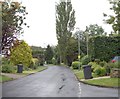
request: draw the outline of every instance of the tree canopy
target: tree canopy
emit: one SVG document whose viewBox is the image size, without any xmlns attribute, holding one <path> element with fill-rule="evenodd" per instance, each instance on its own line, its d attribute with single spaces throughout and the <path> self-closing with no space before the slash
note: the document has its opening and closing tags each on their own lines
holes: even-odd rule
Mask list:
<svg viewBox="0 0 120 99">
<path fill-rule="evenodd" d="M 20 63 L 21 63 L 25 66 L 30 66 L 30 65 L 32 61 L 32 53 L 31 49 L 28 45 L 28 44 L 24 42 L 26 41 L 16 41 L 15 45 L 16 45 L 18 46 L 13 46 L 11 50 L 11 52 L 10 59 L 13 64 L 16 65 Z"/>
<path fill-rule="evenodd" d="M 109 9 L 111 10 L 115 13 L 113 15 L 109 15 L 109 17 L 108 15 L 104 13 L 104 17 L 107 17 L 109 18 L 104 21 L 108 24 L 111 24 L 113 29 L 115 33 L 120 34 L 120 1 L 118 0 L 109 0 L 109 3 L 113 6 Z"/>
<path fill-rule="evenodd" d="M 20 3 L 16 2 L 12 2 L 10 5 L 6 2 L 0 2 L 0 3 L 2 6 L 2 13 L 0 13 L 0 17 L 2 17 L 2 30 L 0 34 L 2 34 L 2 42 L 1 46 L 2 48 L 3 54 L 7 54 L 6 55 L 8 54 L 8 50 L 14 45 L 14 43 L 17 39 L 20 34 L 23 33 L 23 29 L 22 25 L 28 26 L 27 25 L 24 21 L 26 19 L 25 15 L 26 17 L 26 14 L 28 14 L 26 11 L 26 7 L 22 6 Z"/>
</svg>

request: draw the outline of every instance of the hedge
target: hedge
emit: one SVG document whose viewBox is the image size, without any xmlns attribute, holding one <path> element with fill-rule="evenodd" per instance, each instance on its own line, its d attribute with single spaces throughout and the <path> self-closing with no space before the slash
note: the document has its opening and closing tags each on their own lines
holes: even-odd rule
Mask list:
<svg viewBox="0 0 120 99">
<path fill-rule="evenodd" d="M 120 36 L 113 37 L 103 36 L 96 36 L 98 37 L 93 37 L 89 39 L 89 54 L 91 57 L 91 58 L 103 60 L 108 62 L 109 61 L 115 56 L 120 56 L 120 42 L 119 44 L 120 40 Z"/>
</svg>

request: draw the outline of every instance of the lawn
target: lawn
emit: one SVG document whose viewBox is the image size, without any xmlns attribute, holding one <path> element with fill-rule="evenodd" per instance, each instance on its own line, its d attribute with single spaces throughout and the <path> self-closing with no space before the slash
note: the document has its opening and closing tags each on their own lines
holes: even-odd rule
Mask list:
<svg viewBox="0 0 120 99">
<path fill-rule="evenodd" d="M 93 79 L 87 80 L 82 80 L 83 79 L 84 79 L 84 75 L 83 70 L 76 70 L 78 69 L 74 70 L 76 69 L 71 69 L 79 80 L 81 80 L 83 81 L 81 82 L 83 82 L 94 85 L 97 85 L 109 87 L 118 87 L 119 86 L 120 88 L 120 78 L 107 78 Z M 96 76 L 93 72 L 92 74 L 93 78 L 97 78 L 99 76 Z M 118 84 L 118 82 L 119 82 L 119 83 Z"/>
<path fill-rule="evenodd" d="M 72 69 L 74 73 L 77 77 L 79 79 L 84 79 L 84 75 L 82 70 L 74 70 Z"/>
<path fill-rule="evenodd" d="M 2 82 L 11 80 L 13 79 L 6 76 L 0 75 L 0 82 Z"/>
<path fill-rule="evenodd" d="M 95 79 L 83 81 L 89 84 L 97 85 L 104 86 L 116 87 L 120 87 L 120 78 L 103 78 L 99 79 Z"/>
</svg>

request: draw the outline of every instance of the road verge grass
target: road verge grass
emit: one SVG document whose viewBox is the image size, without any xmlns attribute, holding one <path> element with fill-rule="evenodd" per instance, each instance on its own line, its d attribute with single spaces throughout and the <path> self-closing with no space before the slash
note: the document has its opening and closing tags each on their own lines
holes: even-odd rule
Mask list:
<svg viewBox="0 0 120 99">
<path fill-rule="evenodd" d="M 102 79 L 102 76 L 101 78 L 97 76 L 93 73 L 92 72 L 93 79 L 86 79 L 88 80 L 84 79 L 84 75 L 83 70 L 76 70 L 78 69 L 75 70 L 71 68 L 71 69 L 74 73 L 78 80 L 84 83 L 97 86 L 106 87 L 112 87 L 116 88 L 120 87 L 120 78 L 113 78 L 107 77 L 109 78 L 104 78 L 104 75 Z"/>
<path fill-rule="evenodd" d="M 27 75 L 35 73 L 40 72 L 48 68 L 49 67 L 43 66 L 41 66 L 36 69 L 35 70 L 23 71 L 23 74 Z"/>
<path fill-rule="evenodd" d="M 13 80 L 12 78 L 2 75 L 0 75 L 0 83 L 3 82 Z"/>
<path fill-rule="evenodd" d="M 120 83 L 118 82 L 120 82 L 120 78 L 99 78 L 101 79 L 97 79 L 85 80 L 84 82 L 89 84 L 101 86 L 112 87 L 120 87 Z"/>
<path fill-rule="evenodd" d="M 33 70 L 23 71 L 23 73 L 2 73 L 2 75 L 0 75 L 0 82 L 10 81 L 15 79 L 19 78 L 32 74 L 43 71 L 44 70 L 48 68 L 49 67 L 43 66 L 39 66 L 37 69 Z M 13 75 L 13 76 L 12 77 L 12 75 Z"/>
</svg>

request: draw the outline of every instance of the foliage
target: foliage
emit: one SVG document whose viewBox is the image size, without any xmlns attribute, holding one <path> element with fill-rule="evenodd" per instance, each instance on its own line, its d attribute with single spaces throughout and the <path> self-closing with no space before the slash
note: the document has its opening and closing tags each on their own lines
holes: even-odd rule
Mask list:
<svg viewBox="0 0 120 99">
<path fill-rule="evenodd" d="M 6 65 L 10 64 L 10 60 L 8 58 L 2 57 L 2 62 L 1 60 L 2 64 L 2 65 Z"/>
<path fill-rule="evenodd" d="M 34 69 L 36 69 L 37 68 L 39 64 L 39 60 L 36 58 L 32 58 L 32 61 L 29 67 L 29 68 Z"/>
<path fill-rule="evenodd" d="M 89 62 L 88 65 L 90 65 L 92 70 L 92 72 L 93 72 L 95 68 L 99 66 L 96 62 Z"/>
<path fill-rule="evenodd" d="M 93 37 L 89 39 L 89 54 L 92 58 L 97 59 L 103 60 L 108 62 L 109 61 L 115 56 L 119 56 L 120 54 L 120 47 L 119 49 L 120 43 L 119 44 L 120 40 L 120 36 L 113 37 L 101 36 L 96 36 L 98 37 Z"/>
<path fill-rule="evenodd" d="M 80 42 L 80 52 L 81 56 L 83 56 L 87 54 L 87 44 L 86 43 L 87 39 L 86 32 L 82 31 L 83 30 L 78 30 L 78 32 L 77 30 L 73 36 L 76 41 L 76 48 L 78 51 L 78 39 Z M 77 53 L 78 53 L 78 52 L 77 51 Z"/>
<path fill-rule="evenodd" d="M 7 65 L 2 65 L 2 72 L 5 73 L 15 73 L 16 68 L 14 66 L 10 66 L 9 64 Z"/>
<path fill-rule="evenodd" d="M 2 6 L 2 13 L 0 13 L 0 17 L 2 17 L 2 33 L 1 32 L 0 34 L 2 34 L 2 44 L 1 43 L 3 54 L 7 55 L 9 54 L 8 51 L 12 46 L 17 39 L 19 34 L 23 33 L 23 26 L 21 25 L 26 25 L 28 24 L 24 23 L 24 20 L 27 18 L 25 17 L 28 13 L 26 11 L 26 7 L 22 6 L 20 3 L 16 2 L 12 2 L 10 5 L 10 7 L 7 2 L 0 2 L 0 3 Z"/>
<path fill-rule="evenodd" d="M 56 65 L 57 63 L 56 64 L 56 60 L 53 56 L 52 60 L 52 64 Z"/>
<path fill-rule="evenodd" d="M 14 73 L 16 69 L 13 65 L 8 58 L 4 58 L 3 56 L 2 61 L 2 69 L 1 67 L 2 71 L 2 72 L 7 73 Z"/>
<path fill-rule="evenodd" d="M 107 62 L 103 61 L 100 61 L 99 64 L 102 68 L 103 67 L 108 66 Z"/>
<path fill-rule="evenodd" d="M 11 49 L 11 53 L 10 60 L 14 65 L 16 65 L 20 63 L 24 64 L 23 65 L 28 67 L 28 65 L 29 67 L 32 61 L 32 52 L 30 48 L 27 43 L 26 43 L 23 41 L 22 41 L 18 43 L 20 44 L 16 46 L 15 46 Z"/>
<path fill-rule="evenodd" d="M 85 32 L 89 33 L 88 34 L 88 36 L 97 36 L 106 35 L 106 31 L 105 33 L 103 28 L 101 28 L 103 27 L 96 24 L 92 24 L 88 26 L 86 26 L 86 28 Z"/>
<path fill-rule="evenodd" d="M 112 68 L 120 68 L 120 62 L 110 63 L 112 62 L 108 63 L 109 67 Z"/>
<path fill-rule="evenodd" d="M 56 31 L 58 43 L 60 56 L 60 61 L 61 61 L 60 63 L 63 61 L 65 64 L 67 59 L 66 58 L 66 56 L 67 52 L 66 52 L 69 40 L 70 39 L 72 35 L 72 31 L 74 30 L 75 22 L 76 24 L 75 19 L 75 11 L 73 10 L 71 2 L 67 0 L 67 2 L 63 1 L 62 1 L 58 4 L 56 6 Z"/>
<path fill-rule="evenodd" d="M 114 12 L 114 15 L 109 15 L 109 16 L 106 14 L 104 14 L 104 17 L 108 17 L 109 18 L 105 20 L 106 23 L 111 24 L 114 31 L 116 33 L 120 34 L 120 12 L 119 14 L 120 10 L 120 1 L 118 0 L 109 0 L 109 3 L 113 5 L 112 6 L 110 9 L 111 10 Z"/>
<path fill-rule="evenodd" d="M 32 53 L 33 58 L 37 58 L 39 60 L 39 64 L 42 65 L 44 64 L 44 59 L 45 61 L 44 57 L 45 57 L 44 53 L 44 49 L 40 47 L 32 46 L 31 45 Z"/>
<path fill-rule="evenodd" d="M 84 55 L 81 59 L 82 65 L 86 65 L 90 62 L 90 58 L 87 54 L 85 57 Z"/>
<path fill-rule="evenodd" d="M 75 58 L 76 60 L 78 55 L 77 52 L 78 54 L 78 50 L 77 41 L 72 37 L 71 37 L 68 43 L 67 50 L 66 48 L 66 53 L 67 65 L 70 66 L 71 66 L 73 60 L 74 62 Z"/>
<path fill-rule="evenodd" d="M 94 62 L 96 62 L 98 65 L 100 63 L 100 59 L 95 59 Z"/>
<path fill-rule="evenodd" d="M 52 47 L 49 45 L 48 45 L 45 52 L 45 59 L 47 63 L 47 64 L 51 64 L 52 63 L 53 53 Z"/>
<path fill-rule="evenodd" d="M 106 69 L 103 67 L 98 66 L 96 67 L 95 68 L 93 72 L 97 75 L 100 76 L 105 76 L 106 74 Z"/>
<path fill-rule="evenodd" d="M 81 62 L 77 61 L 73 61 L 75 62 L 72 62 L 72 68 L 74 69 L 78 69 L 80 65 L 81 68 Z"/>
</svg>

